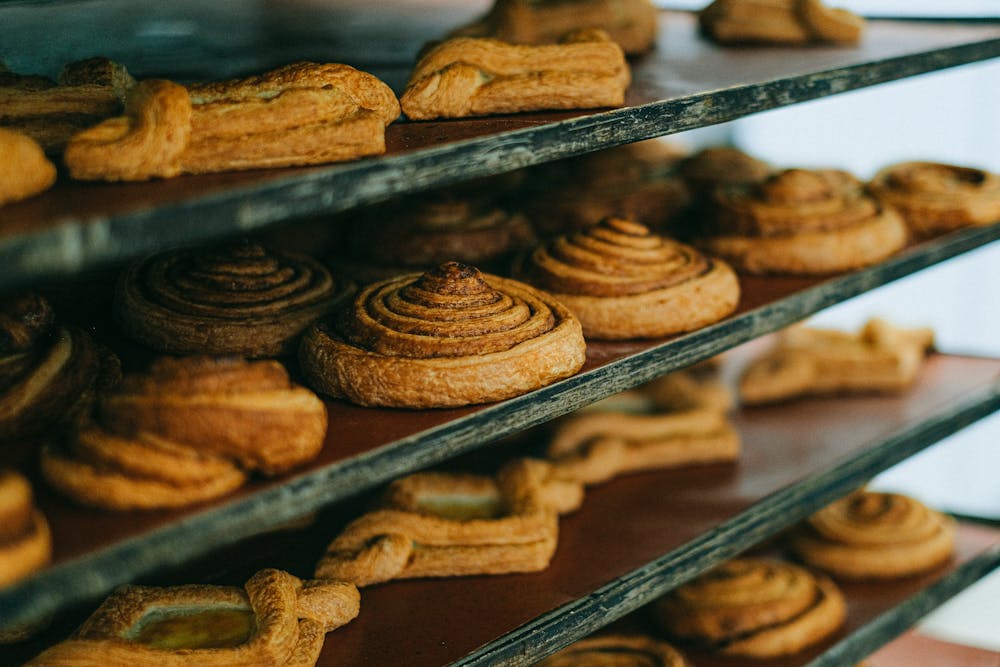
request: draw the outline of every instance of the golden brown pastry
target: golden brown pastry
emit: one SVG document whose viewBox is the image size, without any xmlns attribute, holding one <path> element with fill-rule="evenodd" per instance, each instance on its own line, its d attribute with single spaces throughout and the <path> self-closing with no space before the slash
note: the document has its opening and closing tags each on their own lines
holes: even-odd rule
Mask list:
<svg viewBox="0 0 1000 667">
<path fill-rule="evenodd" d="M 694 330 L 715 322 L 733 312 L 739 300 L 739 285 L 735 274 L 724 262 L 706 257 L 691 247 L 652 233 L 643 224 L 619 218 L 607 218 L 599 224 L 577 233 L 559 237 L 536 248 L 515 269 L 515 275 L 552 295 L 567 306 L 580 320 L 586 337 L 600 339 L 650 338 Z"/>
<path fill-rule="evenodd" d="M 0 71 L 0 126 L 28 135 L 49 154 L 60 153 L 72 135 L 120 112 L 127 93 L 136 83 L 123 66 L 105 58 L 92 58 L 66 65 L 57 82 L 45 77 L 30 75 L 20 75 L 7 71 Z"/>
<path fill-rule="evenodd" d="M 515 45 L 489 38 L 453 38 L 436 46 L 420 59 L 400 100 L 403 111 L 410 120 L 465 117 L 539 110 L 578 109 L 622 106 L 631 75 L 621 48 L 601 30 L 574 32 L 559 44 L 537 46 Z"/>
<path fill-rule="evenodd" d="M 362 587 L 395 579 L 539 571 L 547 567 L 556 546 L 558 527 L 557 514 L 545 500 L 534 463 L 524 460 L 509 464 L 495 478 L 468 474 L 420 473 L 398 480 L 390 486 L 383 506 L 356 519 L 331 543 L 316 569 L 315 576 L 349 581 Z"/>
<path fill-rule="evenodd" d="M 52 547 L 49 526 L 44 516 L 34 505 L 31 486 L 23 476 L 15 471 L 0 469 L 0 587 L 9 585 L 41 569 L 50 562 Z"/>
<path fill-rule="evenodd" d="M 587 638 L 577 642 L 538 663 L 534 667 L 688 667 L 690 663 L 685 660 L 682 654 L 665 642 L 642 636 L 622 635 L 612 634 Z"/>
<path fill-rule="evenodd" d="M 877 318 L 869 321 L 858 334 L 802 327 L 792 327 L 782 332 L 773 348 L 748 366 L 740 381 L 741 402 L 752 405 L 787 400 L 801 396 L 856 392 L 900 392 L 912 386 L 933 343 L 933 332 L 929 329 L 901 329 Z"/>
<path fill-rule="evenodd" d="M 70 422 L 94 398 L 95 392 L 109 387 L 120 379 L 120 364 L 113 354 L 98 347 L 86 332 L 76 327 L 57 324 L 53 310 L 46 300 L 35 294 L 30 293 L 10 298 L 0 303 L 0 440 L 22 440 Z"/>
<path fill-rule="evenodd" d="M 952 519 L 927 507 L 915 499 L 902 495 L 861 490 L 831 504 L 810 517 L 791 537 L 792 550 L 808 564 L 847 579 L 896 579 L 922 573 L 936 568 L 949 560 L 954 548 L 955 523 Z"/>
<path fill-rule="evenodd" d="M 638 390 L 647 397 L 656 408 L 669 411 L 679 411 L 705 408 L 725 413 L 733 407 L 735 400 L 732 391 L 718 378 L 718 357 L 714 357 L 690 367 L 664 375 L 641 386 Z"/>
<path fill-rule="evenodd" d="M 280 474 L 317 456 L 323 444 L 327 423 L 326 406 L 310 391 L 291 383 L 284 368 L 275 361 L 245 362 L 240 359 L 164 358 L 154 363 L 148 375 L 132 375 L 125 378 L 119 390 L 102 398 L 95 420 L 84 422 L 62 442 L 50 444 L 42 452 L 42 472 L 53 486 L 83 503 L 113 510 L 179 507 L 225 495 L 243 484 L 249 471 L 258 470 L 266 474 Z"/>
<path fill-rule="evenodd" d="M 743 186 L 752 186 L 765 180 L 773 171 L 771 166 L 766 162 L 753 157 L 737 148 L 726 146 L 716 146 L 704 149 L 682 161 L 679 166 L 679 172 L 694 192 L 703 195 L 710 194 L 716 187 Z"/>
<path fill-rule="evenodd" d="M 844 171 L 790 169 L 775 174 L 754 187 L 737 187 L 716 191 L 714 199 L 715 212 L 708 235 L 700 241 L 708 252 L 724 258 L 740 270 L 752 273 L 780 273 L 823 274 L 863 267 L 880 261 L 903 247 L 907 238 L 906 226 L 898 214 L 865 193 L 860 181 Z"/>
<path fill-rule="evenodd" d="M 115 315 L 122 327 L 135 339 L 160 351 L 176 354 L 235 354 L 252 358 L 287 355 L 295 352 L 300 334 L 310 324 L 328 312 L 350 292 L 350 285 L 338 284 L 320 263 L 308 257 L 271 251 L 255 244 L 235 244 L 216 248 L 193 248 L 171 251 L 145 259 L 130 266 L 121 277 L 115 296 Z"/>
<path fill-rule="evenodd" d="M 724 44 L 758 43 L 773 44 L 802 44 L 812 42 L 829 42 L 843 44 L 855 44 L 859 42 L 863 33 L 865 22 L 863 18 L 843 9 L 828 8 L 819 0 L 716 0 L 700 12 L 699 19 L 702 31 L 715 41 Z"/>
<path fill-rule="evenodd" d="M 28 198 L 47 190 L 56 181 L 56 167 L 46 158 L 40 146 L 27 135 L 0 127 L 0 205 Z"/>
<path fill-rule="evenodd" d="M 422 408 L 454 406 L 502 400 L 540 388 L 577 372 L 584 363 L 585 346 L 579 322 L 565 307 L 551 297 L 519 282 L 481 273 L 473 267 L 449 261 L 422 275 L 409 275 L 369 285 L 327 319 L 309 327 L 300 348 L 300 364 L 308 383 L 318 391 L 363 405 Z"/>
<path fill-rule="evenodd" d="M 103 667 L 125 665 L 140 667 L 240 667 L 251 665 L 282 667 L 312 667 L 317 661 L 327 633 L 353 620 L 359 613 L 360 596 L 355 585 L 336 581 L 302 581 L 284 571 L 268 569 L 259 571 L 241 587 L 191 585 L 162 588 L 127 586 L 116 591 L 88 618 L 72 638 L 45 651 L 28 664 L 34 667 Z"/>
<path fill-rule="evenodd" d="M 736 559 L 723 564 L 689 583 L 683 585 L 654 604 L 656 615 L 665 632 L 673 637 L 697 642 L 723 654 L 759 658 L 776 657 L 795 653 L 829 636 L 843 624 L 846 616 L 845 602 L 839 589 L 825 576 L 812 574 L 803 568 L 783 562 L 761 559 Z"/>
<path fill-rule="evenodd" d="M 875 196 L 898 211 L 915 234 L 925 236 L 952 231 L 961 227 L 992 224 L 1000 221 L 1000 175 L 979 169 L 929 162 L 906 162 L 887 167 L 879 171 L 871 181 L 870 188 Z"/>
<path fill-rule="evenodd" d="M 385 147 L 384 128 L 399 115 L 399 103 L 387 85 L 371 75 L 340 64 L 296 63 L 256 76 L 238 80 L 184 87 L 165 80 L 146 80 L 131 90 L 126 101 L 124 116 L 113 118 L 74 136 L 66 149 L 65 161 L 73 177 L 85 180 L 142 180 L 186 174 L 335 162 L 384 153 Z"/>
<path fill-rule="evenodd" d="M 516 44 L 549 44 L 558 42 L 563 35 L 580 29 L 602 29 L 629 55 L 637 55 L 649 51 L 655 43 L 658 25 L 658 12 L 650 0 L 497 0 L 489 12 L 472 23 L 451 33 L 450 37 L 490 37 Z"/>
</svg>

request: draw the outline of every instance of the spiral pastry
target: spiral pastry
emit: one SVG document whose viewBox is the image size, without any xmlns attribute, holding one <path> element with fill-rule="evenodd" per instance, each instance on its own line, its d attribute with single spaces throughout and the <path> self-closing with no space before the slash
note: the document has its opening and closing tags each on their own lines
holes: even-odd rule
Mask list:
<svg viewBox="0 0 1000 667">
<path fill-rule="evenodd" d="M 368 286 L 330 319 L 312 326 L 304 336 L 300 352 L 301 367 L 310 385 L 320 391 L 364 405 L 422 408 L 455 406 L 506 399 L 544 386 L 578 372 L 585 359 L 585 345 L 578 320 L 555 299 L 522 283 L 482 273 L 473 267 L 448 261 L 423 275 L 408 275 Z"/>
<path fill-rule="evenodd" d="M 681 162 L 679 172 L 694 192 L 700 195 L 711 193 L 718 186 L 754 185 L 763 181 L 771 174 L 772 169 L 769 164 L 733 147 L 718 146 L 704 149 Z"/>
<path fill-rule="evenodd" d="M 579 318 L 587 338 L 622 339 L 660 336 L 693 330 L 717 321 L 734 311 L 739 299 L 739 286 L 735 274 L 724 262 L 708 258 L 689 246 L 652 234 L 643 224 L 618 218 L 608 218 L 583 232 L 559 237 L 537 248 L 516 267 L 515 274 L 532 284 L 553 294 Z"/>
<path fill-rule="evenodd" d="M 120 375 L 120 364 L 113 354 L 98 347 L 87 333 L 77 327 L 57 325 L 53 311 L 47 301 L 33 293 L 11 298 L 0 306 L 0 440 L 24 439 L 70 421 L 93 397 L 95 391 L 115 383 Z"/>
<path fill-rule="evenodd" d="M 577 642 L 537 664 L 536 667 L 687 667 L 689 664 L 679 652 L 667 643 L 643 636 L 605 635 L 585 639 Z"/>
<path fill-rule="evenodd" d="M 240 244 L 210 250 L 182 249 L 151 257 L 128 268 L 119 282 L 115 298 L 115 314 L 123 328 L 137 340 L 158 350 L 174 354 L 235 354 L 251 358 L 258 358 L 291 354 L 303 329 L 333 308 L 347 293 L 345 286 L 336 284 L 326 269 L 310 258 L 270 251 L 254 244 Z"/>
<path fill-rule="evenodd" d="M 979 169 L 929 162 L 906 162 L 886 167 L 877 173 L 870 184 L 871 191 L 883 202 L 897 209 L 913 232 L 922 236 L 946 232 L 967 226 L 986 225 L 1000 221 L 1000 175 Z"/>
<path fill-rule="evenodd" d="M 949 560 L 954 548 L 954 522 L 948 517 L 927 507 L 914 499 L 899 494 L 860 491 L 833 503 L 811 516 L 792 538 L 792 549 L 807 563 L 841 577 L 852 579 L 888 579 L 905 577 L 931 570 Z"/>
<path fill-rule="evenodd" d="M 51 537 L 48 524 L 42 513 L 35 508 L 31 486 L 23 476 L 11 470 L 0 470 L 0 587 L 8 585 L 29 575 L 45 566 L 51 558 Z M 4 636 L 0 632 L 0 642 Z"/>
<path fill-rule="evenodd" d="M 737 187 L 716 191 L 714 198 L 715 211 L 709 235 L 700 241 L 707 250 L 732 262 L 738 269 L 752 273 L 785 273 L 822 274 L 861 267 L 880 261 L 900 249 L 907 240 L 906 227 L 899 215 L 865 194 L 859 181 L 845 171 L 790 169 L 775 174 L 755 187 Z"/>
<path fill-rule="evenodd" d="M 736 559 L 723 564 L 657 601 L 654 607 L 659 621 L 666 632 L 674 637 L 700 642 L 724 654 L 763 658 L 792 654 L 831 635 L 844 621 L 846 614 L 845 602 L 839 589 L 827 577 L 812 574 L 800 567 L 783 562 L 761 559 Z"/>
</svg>

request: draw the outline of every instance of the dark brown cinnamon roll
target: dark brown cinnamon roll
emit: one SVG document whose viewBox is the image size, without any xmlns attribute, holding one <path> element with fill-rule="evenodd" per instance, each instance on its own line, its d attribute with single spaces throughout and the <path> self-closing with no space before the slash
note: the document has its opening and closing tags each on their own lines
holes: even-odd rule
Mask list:
<svg viewBox="0 0 1000 667">
<path fill-rule="evenodd" d="M 116 293 L 115 314 L 124 329 L 137 340 L 158 350 L 175 354 L 233 354 L 253 358 L 285 355 L 293 352 L 300 334 L 309 324 L 331 310 L 348 292 L 344 285 L 337 284 L 322 265 L 308 257 L 274 252 L 253 244 L 238 244 L 210 250 L 186 249 L 164 253 L 134 264 L 122 276 Z"/>
<path fill-rule="evenodd" d="M 367 286 L 330 318 L 311 327 L 302 341 L 300 363 L 310 385 L 322 392 L 361 404 L 401 407 L 441 407 L 495 401 L 525 393 L 575 373 L 583 365 L 585 348 L 579 322 L 565 307 L 547 295 L 519 282 L 481 273 L 476 268 L 449 261 L 424 275 L 408 275 Z"/>
</svg>

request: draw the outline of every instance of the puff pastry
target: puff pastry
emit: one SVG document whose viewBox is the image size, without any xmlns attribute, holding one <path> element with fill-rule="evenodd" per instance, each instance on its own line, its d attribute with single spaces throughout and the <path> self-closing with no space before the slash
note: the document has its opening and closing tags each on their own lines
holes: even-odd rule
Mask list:
<svg viewBox="0 0 1000 667">
<path fill-rule="evenodd" d="M 403 112 L 412 120 L 451 118 L 541 110 L 574 109 L 622 106 L 631 75 L 621 48 L 601 30 L 573 32 L 559 44 L 535 46 L 515 45 L 489 38 L 453 38 L 436 46 L 420 59 L 400 100 Z"/>
<path fill-rule="evenodd" d="M 642 636 L 612 634 L 588 638 L 577 642 L 536 664 L 536 667 L 687 667 L 691 664 L 686 661 L 682 654 L 665 642 Z"/>
<path fill-rule="evenodd" d="M 828 42 L 844 44 L 857 44 L 863 35 L 865 22 L 863 18 L 843 9 L 828 8 L 819 0 L 716 0 L 699 13 L 699 21 L 703 32 L 719 43 L 728 44 L 753 43 L 784 44 L 802 44 L 810 42 Z"/>
<path fill-rule="evenodd" d="M 775 174 L 755 187 L 739 187 L 716 191 L 714 217 L 709 235 L 700 240 L 707 251 L 731 262 L 737 269 L 753 273 L 782 273 L 823 274 L 857 268 L 878 262 L 902 248 L 907 239 L 906 226 L 898 214 L 865 193 L 860 182 L 848 173 L 835 170 L 790 169 Z"/>
<path fill-rule="evenodd" d="M 300 364 L 308 383 L 318 391 L 363 405 L 421 408 L 454 406 L 502 400 L 545 386 L 577 372 L 584 363 L 585 346 L 579 322 L 565 307 L 551 297 L 522 283 L 478 272 L 476 268 L 452 261 L 422 275 L 409 275 L 370 285 L 326 320 L 313 325 L 304 336 L 300 351 Z"/>
<path fill-rule="evenodd" d="M 284 368 L 276 362 L 192 357 L 177 359 L 164 358 L 154 363 L 148 375 L 128 375 L 119 390 L 102 398 L 95 420 L 82 422 L 62 443 L 49 444 L 42 452 L 42 472 L 53 486 L 83 503 L 109 509 L 147 509 L 184 506 L 225 495 L 241 485 L 252 469 L 268 474 L 280 474 L 316 456 L 323 445 L 327 421 L 325 406 L 312 392 L 291 383 Z"/>
<path fill-rule="evenodd" d="M 724 262 L 706 257 L 691 247 L 651 233 L 643 224 L 619 218 L 609 218 L 582 232 L 559 237 L 538 247 L 515 268 L 515 275 L 549 293 L 569 308 L 580 319 L 585 337 L 601 339 L 647 338 L 694 330 L 720 320 L 735 309 L 739 299 L 739 285 L 735 274 Z"/>
<path fill-rule="evenodd" d="M 558 515 L 546 501 L 538 470 L 531 461 L 521 460 L 508 465 L 495 478 L 467 474 L 419 473 L 396 481 L 390 486 L 383 506 L 353 521 L 333 540 L 316 568 L 315 577 L 350 581 L 362 587 L 395 579 L 540 571 L 547 566 L 557 545 Z"/>
<path fill-rule="evenodd" d="M 792 549 L 806 563 L 840 577 L 851 579 L 890 579 L 906 577 L 931 570 L 943 564 L 951 557 L 954 547 L 954 521 L 914 499 L 903 495 L 862 490 L 835 502 L 813 515 L 791 538 Z"/>
<path fill-rule="evenodd" d="M 295 352 L 302 330 L 328 312 L 351 291 L 350 284 L 338 284 L 320 263 L 308 257 L 271 251 L 255 244 L 236 244 L 210 249 L 198 248 L 170 251 L 135 263 L 126 270 L 119 281 L 114 304 L 116 319 L 133 338 L 160 351 L 176 354 L 235 354 L 252 358 L 287 355 Z"/>
<path fill-rule="evenodd" d="M 110 387 L 120 379 L 120 363 L 112 353 L 99 347 L 85 331 L 76 327 L 57 324 L 52 308 L 46 300 L 35 294 L 29 293 L 9 298 L 0 304 L 0 440 L 22 440 L 69 422 L 89 404 L 97 391 Z"/>
<path fill-rule="evenodd" d="M 658 12 L 650 0 L 497 0 L 489 12 L 474 22 L 451 33 L 451 37 L 490 37 L 516 44 L 544 44 L 558 42 L 563 35 L 580 29 L 603 29 L 628 55 L 637 55 L 649 51 L 655 43 L 658 25 Z"/>
<path fill-rule="evenodd" d="M 41 147 L 27 135 L 0 127 L 0 207 L 8 203 L 25 199 L 45 191 L 56 181 L 56 167 L 46 158 Z"/>
<path fill-rule="evenodd" d="M 871 181 L 870 187 L 875 196 L 898 211 L 915 234 L 924 236 L 951 231 L 965 226 L 984 225 L 1000 222 L 1000 175 L 979 169 L 931 162 L 906 162 L 887 167 L 879 171 Z"/>
<path fill-rule="evenodd" d="M 900 392 L 912 386 L 933 343 L 933 332 L 929 329 L 901 329 L 877 318 L 869 321 L 858 334 L 802 327 L 793 327 L 781 333 L 775 346 L 768 353 L 750 363 L 740 381 L 741 401 L 750 405 L 787 400 L 801 396 L 847 392 Z"/>
<path fill-rule="evenodd" d="M 334 581 L 302 581 L 284 571 L 269 569 L 256 573 L 242 589 L 228 586 L 192 585 L 163 588 L 127 586 L 116 591 L 93 613 L 72 638 L 51 648 L 27 664 L 36 667 L 104 667 L 110 665 L 129 665 L 137 667 L 241 667 L 246 666 L 305 667 L 315 665 L 325 638 L 325 634 L 353 620 L 359 612 L 360 596 L 355 585 Z"/>
<path fill-rule="evenodd" d="M 64 158 L 72 177 L 85 180 L 137 180 L 197 173 L 323 163 L 346 160 L 385 152 L 384 128 L 399 115 L 399 104 L 391 90 L 377 78 L 345 65 L 302 62 L 244 79 L 186 87 L 164 80 L 144 80 L 127 96 L 124 116 L 113 118 L 72 137 Z"/>
<path fill-rule="evenodd" d="M 839 589 L 825 576 L 812 574 L 803 568 L 783 562 L 760 559 L 736 559 L 719 566 L 654 603 L 655 612 L 662 627 L 672 637 L 699 642 L 723 654 L 761 658 L 776 657 L 795 653 L 833 633 L 843 624 L 846 616 L 845 602 Z"/>
<path fill-rule="evenodd" d="M 0 469 L 0 587 L 9 585 L 43 568 L 51 559 L 51 536 L 48 524 L 43 514 L 35 507 L 30 483 L 16 471 Z M 7 638 L 5 633 L 1 633 L 0 642 Z"/>
</svg>

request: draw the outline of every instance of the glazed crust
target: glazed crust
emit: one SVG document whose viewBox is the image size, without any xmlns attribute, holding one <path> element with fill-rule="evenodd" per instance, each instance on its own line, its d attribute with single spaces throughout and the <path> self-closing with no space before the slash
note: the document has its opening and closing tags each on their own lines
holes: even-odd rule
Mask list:
<svg viewBox="0 0 1000 667">
<path fill-rule="evenodd" d="M 0 207 L 8 203 L 25 199 L 45 191 L 56 181 L 56 167 L 46 158 L 40 145 L 27 135 L 0 127 Z"/>
<path fill-rule="evenodd" d="M 701 11 L 699 17 L 702 31 L 716 41 L 723 44 L 759 43 L 780 44 L 801 44 L 811 42 L 830 42 L 844 44 L 855 44 L 859 42 L 863 33 L 865 22 L 863 18 L 842 9 L 828 8 L 819 0 L 717 0 Z"/>
<path fill-rule="evenodd" d="M 833 503 L 815 514 L 792 536 L 791 545 L 796 554 L 808 564 L 847 579 L 892 579 L 910 576 L 934 569 L 949 560 L 954 548 L 954 521 L 911 498 L 897 494 L 861 491 Z"/>
<path fill-rule="evenodd" d="M 692 247 L 652 234 L 641 224 L 616 218 L 610 218 L 583 232 L 558 238 L 537 248 L 517 267 L 515 274 L 534 285 L 547 291 L 564 304 L 580 319 L 586 338 L 623 339 L 661 336 L 694 330 L 720 320 L 734 310 L 739 300 L 739 284 L 733 271 L 723 262 L 706 258 Z"/>
<path fill-rule="evenodd" d="M 547 295 L 519 282 L 483 274 L 471 267 L 451 262 L 421 276 L 410 275 L 378 283 L 362 289 L 349 306 L 341 307 L 330 320 L 313 325 L 302 340 L 299 361 L 309 384 L 318 391 L 363 405 L 421 408 L 455 406 L 501 400 L 534 390 L 575 373 L 584 363 L 585 347 L 579 323 L 566 308 Z"/>
<path fill-rule="evenodd" d="M 115 315 L 122 327 L 135 339 L 160 351 L 176 354 L 236 354 L 252 358 L 294 354 L 301 333 L 308 325 L 328 312 L 352 291 L 350 284 L 338 284 L 323 266 L 308 257 L 274 252 L 252 243 L 212 249 L 187 249 L 168 252 L 136 263 L 128 268 L 119 280 L 115 300 Z"/>
<path fill-rule="evenodd" d="M 688 667 L 689 663 L 685 660 L 682 654 L 665 642 L 642 636 L 618 635 L 604 635 L 590 638 L 579 641 L 538 663 L 535 667 Z"/>
<path fill-rule="evenodd" d="M 952 231 L 966 226 L 987 225 L 1000 221 L 1000 175 L 979 169 L 929 162 L 906 162 L 887 167 L 879 171 L 871 181 L 870 187 L 875 196 L 898 211 L 915 234 L 925 236 Z"/>
<path fill-rule="evenodd" d="M 621 106 L 624 102 L 624 92 L 630 81 L 630 72 L 621 49 L 601 31 L 580 31 L 559 44 L 536 46 L 514 45 L 488 38 L 456 38 L 448 40 L 431 49 L 417 64 L 401 100 L 403 112 L 413 121 L 553 109 L 568 109 Z"/>
<path fill-rule="evenodd" d="M 51 537 L 48 524 L 42 513 L 35 508 L 30 484 L 22 475 L 10 470 L 0 470 L 0 587 L 9 585 L 43 568 L 51 559 Z"/>
</svg>

